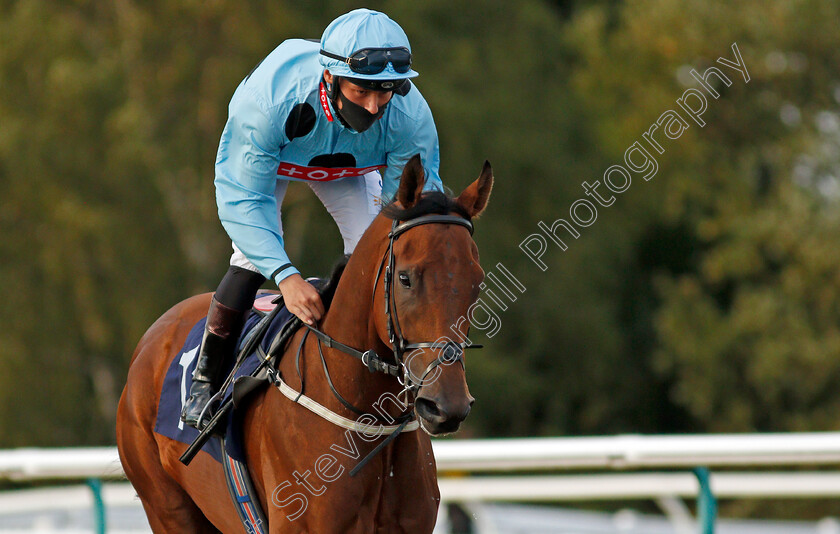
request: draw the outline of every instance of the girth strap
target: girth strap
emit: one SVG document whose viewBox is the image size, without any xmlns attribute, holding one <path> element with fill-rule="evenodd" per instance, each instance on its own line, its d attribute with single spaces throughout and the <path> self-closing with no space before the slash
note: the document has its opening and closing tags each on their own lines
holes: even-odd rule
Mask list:
<svg viewBox="0 0 840 534">
<path fill-rule="evenodd" d="M 247 534 L 268 534 L 268 522 L 260 504 L 246 463 L 240 462 L 229 456 L 223 438 L 221 448 L 223 457 L 222 462 L 228 491 Z"/>
</svg>

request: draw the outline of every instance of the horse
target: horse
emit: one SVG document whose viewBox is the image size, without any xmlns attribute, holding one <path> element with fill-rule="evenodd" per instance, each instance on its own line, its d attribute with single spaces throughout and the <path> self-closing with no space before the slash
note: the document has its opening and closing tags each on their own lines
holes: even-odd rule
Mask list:
<svg viewBox="0 0 840 534">
<path fill-rule="evenodd" d="M 332 412 L 350 420 L 357 416 L 351 408 L 362 407 L 370 424 L 365 432 L 352 432 L 297 404 L 275 387 L 265 387 L 252 394 L 244 404 L 241 424 L 248 469 L 270 533 L 432 533 L 440 501 L 430 436 L 455 432 L 474 404 L 466 380 L 462 351 L 468 337 L 470 306 L 477 300 L 483 273 L 470 221 L 485 209 L 494 179 L 487 161 L 478 178 L 455 198 L 439 193 L 422 192 L 426 177 L 417 155 L 405 165 L 394 201 L 377 215 L 350 256 L 326 314 L 319 323 L 321 336 L 312 336 L 309 327 L 296 331 L 275 368 L 291 389 L 304 394 Z M 134 351 L 117 413 L 117 446 L 126 475 L 139 495 L 153 532 L 241 532 L 245 529 L 227 492 L 223 468 L 208 454 L 200 451 L 188 467 L 177 460 L 188 446 L 154 432 L 163 378 L 191 328 L 207 314 L 211 293 L 190 297 L 168 310 L 145 333 Z M 423 431 L 394 432 L 386 437 L 370 431 L 373 419 L 381 422 L 383 412 L 393 422 L 415 416 Z M 352 477 L 348 471 L 376 447 L 382 448 Z M 339 347 L 360 349 L 362 364 Z M 383 355 L 376 365 L 392 372 L 372 373 L 375 355 Z"/>
</svg>

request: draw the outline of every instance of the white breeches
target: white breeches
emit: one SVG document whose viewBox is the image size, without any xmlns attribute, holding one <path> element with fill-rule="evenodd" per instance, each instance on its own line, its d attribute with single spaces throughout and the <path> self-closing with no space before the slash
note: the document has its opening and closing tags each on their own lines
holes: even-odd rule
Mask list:
<svg viewBox="0 0 840 534">
<path fill-rule="evenodd" d="M 362 176 L 346 178 L 328 182 L 307 182 L 335 221 L 343 238 L 345 255 L 352 253 L 361 236 L 379 212 L 382 183 L 380 173 L 375 171 Z M 278 179 L 275 190 L 277 205 L 277 218 L 281 236 L 284 234 L 281 216 L 281 207 L 289 181 Z M 257 272 L 258 270 L 233 243 L 233 252 L 229 264 Z"/>
</svg>

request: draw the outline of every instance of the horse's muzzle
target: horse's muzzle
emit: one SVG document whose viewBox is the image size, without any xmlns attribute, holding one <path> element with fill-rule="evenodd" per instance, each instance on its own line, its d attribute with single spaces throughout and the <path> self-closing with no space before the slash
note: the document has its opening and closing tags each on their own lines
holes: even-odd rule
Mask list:
<svg viewBox="0 0 840 534">
<path fill-rule="evenodd" d="M 457 431 L 461 423 L 469 414 L 475 399 L 471 396 L 467 395 L 463 402 L 441 402 L 431 398 L 418 397 L 415 402 L 415 410 L 417 415 L 421 420 L 423 428 L 431 435 L 436 435 L 450 433 Z"/>
</svg>

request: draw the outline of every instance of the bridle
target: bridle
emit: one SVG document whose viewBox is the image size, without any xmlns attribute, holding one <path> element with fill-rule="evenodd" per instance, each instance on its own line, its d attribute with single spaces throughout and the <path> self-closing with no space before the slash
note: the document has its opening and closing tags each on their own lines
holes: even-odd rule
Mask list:
<svg viewBox="0 0 840 534">
<path fill-rule="evenodd" d="M 464 367 L 463 350 L 471 348 L 481 348 L 481 345 L 472 344 L 467 337 L 463 342 L 444 341 L 409 343 L 402 334 L 395 301 L 393 276 L 396 262 L 394 244 L 401 235 L 415 227 L 427 224 L 451 224 L 465 227 L 473 235 L 473 225 L 469 220 L 455 215 L 429 214 L 402 222 L 394 221 L 390 232 L 388 248 L 380 263 L 373 285 L 372 301 L 375 297 L 380 277 L 382 275 L 388 336 L 394 356 L 394 364 L 385 361 L 372 349 L 361 351 L 337 341 L 316 327 L 307 324 L 308 331 L 302 337 L 296 356 L 296 368 L 301 381 L 301 389 L 297 397 L 303 396 L 304 386 L 299 364 L 303 346 L 310 331 L 318 340 L 318 350 L 328 384 L 333 394 L 345 407 L 359 415 L 369 415 L 342 397 L 333 385 L 320 344 L 336 349 L 360 360 L 370 372 L 381 372 L 397 378 L 403 389 L 399 395 L 411 393 L 415 395 L 424 384 L 426 377 L 440 365 L 458 362 Z M 414 418 L 414 410 L 410 407 L 391 421 L 400 424 L 349 472 L 353 477 L 376 455 L 399 435 Z M 429 364 L 419 380 L 413 374 L 404 358 L 406 352 L 427 348 L 432 349 L 443 349 L 436 359 Z M 271 380 L 276 383 L 276 376 Z"/>
<path fill-rule="evenodd" d="M 430 214 L 400 223 L 395 220 L 389 234 L 388 261 L 384 276 L 385 311 L 388 336 L 393 349 L 395 360 L 403 370 L 403 378 L 399 383 L 415 394 L 425 382 L 426 377 L 441 364 L 450 364 L 459 362 L 464 368 L 463 351 L 468 348 L 480 348 L 480 346 L 470 344 L 468 340 L 458 343 L 450 340 L 444 341 L 408 343 L 401 330 L 393 287 L 396 257 L 394 251 L 394 245 L 398 237 L 412 228 L 426 224 L 451 224 L 464 226 L 472 236 L 474 229 L 472 223 L 468 220 L 459 216 Z M 408 364 L 404 359 L 406 352 L 425 348 L 442 350 L 438 357 L 427 366 L 419 380 L 411 371 Z M 384 261 L 383 257 L 374 285 L 374 292 Z"/>
<path fill-rule="evenodd" d="M 394 220 L 390 231 L 388 248 L 381 261 L 374 282 L 372 298 L 375 298 L 376 290 L 381 276 L 383 280 L 387 332 L 393 351 L 395 364 L 384 361 L 372 348 L 363 352 L 338 342 L 315 327 L 307 325 L 308 329 L 327 347 L 337 349 L 358 359 L 372 372 L 381 372 L 395 377 L 407 392 L 416 394 L 429 374 L 442 364 L 450 364 L 458 362 L 464 367 L 463 350 L 482 347 L 467 340 L 457 343 L 451 340 L 443 341 L 409 343 L 403 335 L 398 316 L 394 291 L 394 274 L 396 259 L 394 251 L 394 244 L 399 237 L 410 229 L 427 224 L 445 224 L 463 226 L 473 235 L 473 224 L 468 220 L 457 215 L 429 214 L 402 222 Z M 413 374 L 404 358 L 406 353 L 418 349 L 442 349 L 437 358 L 428 365 L 419 379 Z M 358 413 L 365 413 L 351 405 L 342 398 L 328 380 L 333 392 L 345 406 Z M 327 370 L 325 361 L 321 355 L 325 371 Z"/>
</svg>

